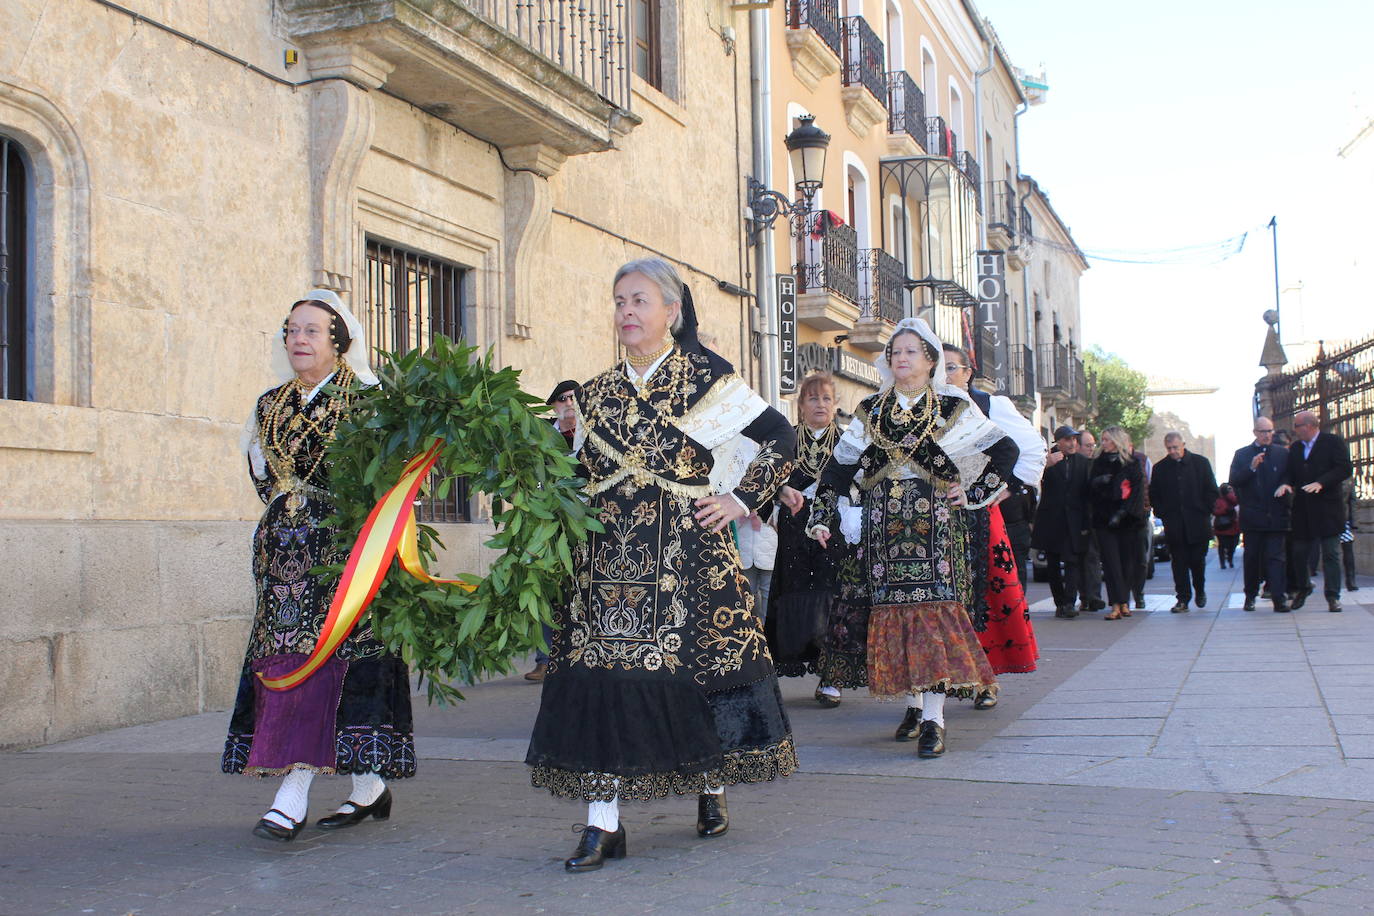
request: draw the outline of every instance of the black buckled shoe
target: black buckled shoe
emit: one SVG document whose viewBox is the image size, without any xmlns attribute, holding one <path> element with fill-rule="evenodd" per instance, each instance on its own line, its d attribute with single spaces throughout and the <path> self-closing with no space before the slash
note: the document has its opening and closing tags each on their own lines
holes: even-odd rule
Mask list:
<svg viewBox="0 0 1374 916">
<path fill-rule="evenodd" d="M 700 837 L 706 838 L 724 835 L 729 827 L 729 812 L 724 792 L 717 794 L 701 793 L 698 799 L 698 817 L 696 827 L 697 832 Z"/>
<path fill-rule="evenodd" d="M 602 867 L 606 859 L 623 859 L 627 854 L 626 832 L 622 823 L 615 832 L 609 832 L 596 827 L 586 826 L 582 828 L 581 838 L 573 856 L 565 861 L 565 870 L 571 872 L 581 872 L 597 870 Z M 574 832 L 579 829 L 575 825 Z"/>
<path fill-rule="evenodd" d="M 941 756 L 945 751 L 945 744 L 944 740 L 945 728 L 932 720 L 922 722 L 918 741 L 917 754 L 919 758 L 933 758 Z"/>
<path fill-rule="evenodd" d="M 269 810 L 269 814 L 276 814 L 291 823 L 292 827 L 286 827 L 262 817 L 252 830 L 254 835 L 262 838 L 279 842 L 290 842 L 302 831 L 307 819 L 303 817 L 301 821 L 297 822 L 284 812 L 278 809 L 274 808 Z"/>
<path fill-rule="evenodd" d="M 361 806 L 349 799 L 343 805 L 352 806 L 352 811 L 339 811 L 334 814 L 320 819 L 317 823 L 318 827 L 325 830 L 340 829 L 357 825 L 370 817 L 380 821 L 389 819 L 392 806 L 392 795 L 388 786 L 373 804 L 366 806 Z"/>
<path fill-rule="evenodd" d="M 997 705 L 998 699 L 996 692 L 986 689 L 978 692 L 974 702 L 974 708 L 977 710 L 986 710 L 994 708 Z"/>
<path fill-rule="evenodd" d="M 902 720 L 896 731 L 895 736 L 895 741 L 908 741 L 915 740 L 918 736 L 921 723 L 921 709 L 908 707 Z"/>
</svg>

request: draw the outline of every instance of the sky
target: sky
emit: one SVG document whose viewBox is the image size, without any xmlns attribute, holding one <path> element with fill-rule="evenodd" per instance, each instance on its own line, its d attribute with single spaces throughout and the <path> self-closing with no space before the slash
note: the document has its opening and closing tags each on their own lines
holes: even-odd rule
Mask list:
<svg viewBox="0 0 1374 916">
<path fill-rule="evenodd" d="M 1250 409 L 1266 327 L 1261 315 L 1275 304 L 1273 243 L 1266 223 L 1277 216 L 1282 339 L 1291 359 L 1314 350 L 1316 341 L 1359 340 L 1374 331 L 1366 249 L 1374 233 L 1374 130 L 1344 158 L 1337 155 L 1374 117 L 1374 58 L 1366 47 L 1374 31 L 1374 5 L 1317 0 L 1296 4 L 1258 0 L 1157 0 L 1149 5 L 1097 0 L 974 0 L 998 33 L 1013 63 L 1032 73 L 1045 69 L 1049 88 L 1045 101 L 1021 116 L 1021 171 L 1036 178 L 1085 251 L 1144 253 L 1208 245 L 1249 232 L 1239 253 L 1209 264 L 1127 265 L 1092 259 L 1080 287 L 1084 345 L 1099 345 L 1144 373 L 1220 388 L 1178 411 L 1197 434 L 1216 434 L 1218 464 L 1251 439 Z"/>
</svg>

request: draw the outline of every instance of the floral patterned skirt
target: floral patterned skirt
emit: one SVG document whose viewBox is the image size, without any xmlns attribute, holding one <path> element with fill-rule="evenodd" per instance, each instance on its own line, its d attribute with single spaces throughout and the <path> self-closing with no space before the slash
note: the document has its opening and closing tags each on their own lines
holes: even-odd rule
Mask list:
<svg viewBox="0 0 1374 916">
<path fill-rule="evenodd" d="M 978 636 L 995 674 L 1034 672 L 1037 666 L 1038 648 L 1030 619 L 1027 600 L 1016 570 L 1014 557 L 999 507 L 989 510 L 990 534 L 988 547 L 987 616 L 986 627 Z"/>
<path fill-rule="evenodd" d="M 996 678 L 963 607 L 955 602 L 932 602 L 912 605 L 881 605 L 873 607 L 868 630 L 868 676 L 870 691 L 875 697 L 892 698 L 929 691 L 967 698 L 996 685 Z"/>
</svg>

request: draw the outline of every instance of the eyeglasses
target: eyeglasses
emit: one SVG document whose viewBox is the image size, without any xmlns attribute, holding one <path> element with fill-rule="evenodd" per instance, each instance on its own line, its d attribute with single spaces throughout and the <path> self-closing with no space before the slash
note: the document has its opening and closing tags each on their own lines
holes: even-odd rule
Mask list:
<svg viewBox="0 0 1374 916">
<path fill-rule="evenodd" d="M 972 367 L 956 364 L 947 364 L 946 371 L 949 372 L 965 370 Z"/>
<path fill-rule="evenodd" d="M 567 393 L 559 396 L 556 400 L 556 402 L 571 402 L 575 399 L 575 395 L 571 393 Z"/>
</svg>

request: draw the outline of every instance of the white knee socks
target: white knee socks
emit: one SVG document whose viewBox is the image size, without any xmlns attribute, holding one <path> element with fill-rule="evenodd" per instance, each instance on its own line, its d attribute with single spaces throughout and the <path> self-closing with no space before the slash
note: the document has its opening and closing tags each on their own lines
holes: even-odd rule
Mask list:
<svg viewBox="0 0 1374 916">
<path fill-rule="evenodd" d="M 308 791 L 314 776 L 313 772 L 301 769 L 294 769 L 285 776 L 271 806 L 283 813 L 298 824 L 305 819 L 308 809 Z M 282 827 L 290 828 L 294 825 L 275 813 L 269 812 L 263 818 Z"/>
<path fill-rule="evenodd" d="M 361 774 L 356 773 L 352 774 L 352 789 L 347 801 L 359 808 L 370 806 L 380 798 L 386 787 L 384 780 L 376 773 L 369 772 Z"/>
<path fill-rule="evenodd" d="M 924 692 L 921 696 L 922 719 L 928 721 L 933 721 L 942 728 L 945 724 L 943 712 L 945 699 L 944 693 Z"/>
<path fill-rule="evenodd" d="M 619 829 L 618 798 L 607 802 L 590 802 L 588 807 L 587 826 L 596 827 L 604 831 L 613 832 Z"/>
</svg>

